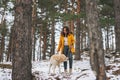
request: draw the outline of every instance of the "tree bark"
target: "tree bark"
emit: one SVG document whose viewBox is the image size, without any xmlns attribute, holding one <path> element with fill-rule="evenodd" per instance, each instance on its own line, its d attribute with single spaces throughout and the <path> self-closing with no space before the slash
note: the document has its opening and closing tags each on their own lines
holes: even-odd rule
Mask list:
<svg viewBox="0 0 120 80">
<path fill-rule="evenodd" d="M 1 39 L 0 44 L 0 62 L 4 62 L 3 61 L 5 57 L 3 56 L 5 52 L 5 42 L 6 30 L 7 30 L 6 27 L 6 20 L 4 19 L 3 23 L 1 24 L 2 26 L 1 33 L 1 37 L 0 41 Z"/>
<path fill-rule="evenodd" d="M 46 60 L 46 56 L 47 44 L 47 30 L 48 29 L 44 30 L 43 35 L 43 45 L 42 49 L 43 47 L 42 52 L 43 54 L 42 59 L 45 60 Z"/>
<path fill-rule="evenodd" d="M 33 4 L 32 13 L 32 48 L 33 50 L 32 55 L 33 53 L 32 58 L 34 62 L 36 58 L 35 55 L 36 57 L 35 52 L 35 48 L 36 44 L 35 46 L 36 42 L 36 36 L 35 35 L 37 23 L 36 22 L 37 14 L 36 1 L 37 0 L 33 0 Z"/>
<path fill-rule="evenodd" d="M 53 20 L 52 24 L 51 28 L 52 26 L 51 31 L 51 54 L 50 52 L 51 55 L 50 56 L 54 54 L 55 54 L 55 28 L 54 24 L 55 24 Z"/>
<path fill-rule="evenodd" d="M 71 14 L 74 15 L 75 11 L 74 6 L 75 0 L 71 0 L 72 4 L 72 9 Z M 74 33 L 74 20 L 71 20 L 71 32 Z"/>
<path fill-rule="evenodd" d="M 1 35 L 1 39 L 0 46 L 0 62 L 3 62 L 3 55 L 5 47 L 5 34 L 4 31 Z"/>
<path fill-rule="evenodd" d="M 79 60 L 81 58 L 80 55 L 80 18 L 78 18 L 77 21 L 76 34 L 76 47 L 75 60 Z M 80 0 L 77 0 L 77 5 L 78 3 L 77 8 L 77 13 L 79 16 L 80 12 Z"/>
<path fill-rule="evenodd" d="M 64 5 L 65 13 L 68 13 L 68 0 L 64 0 Z M 63 26 L 68 26 L 70 29 L 70 26 L 68 25 L 70 25 L 69 22 L 70 21 L 64 21 L 63 24 Z"/>
<path fill-rule="evenodd" d="M 5 47 L 5 33 L 6 35 L 5 30 L 6 22 L 5 17 L 6 5 L 5 3 L 4 6 L 5 4 L 4 8 L 2 17 L 1 17 L 0 30 L 1 35 L 0 36 L 0 62 L 4 61 L 3 60 L 3 55 Z"/>
<path fill-rule="evenodd" d="M 103 45 L 102 38 L 102 34 L 101 29 L 98 22 L 99 21 L 97 7 L 97 1 L 95 0 L 86 0 L 86 10 L 87 24 L 89 32 L 90 44 L 90 62 L 92 69 L 95 73 L 96 77 L 96 80 L 106 80 L 105 68 L 104 57 Z"/>
<path fill-rule="evenodd" d="M 32 24 L 32 0 L 16 0 L 15 5 L 15 18 L 13 32 L 14 32 L 13 34 L 13 38 L 14 40 L 12 52 L 13 52 L 13 58 L 12 63 L 13 67 L 12 72 L 12 80 L 32 80 L 31 69 L 32 65 L 31 67 L 31 62 L 32 46 L 32 37 L 31 32 L 32 26 L 31 22 Z"/>
<path fill-rule="evenodd" d="M 40 42 L 39 40 L 40 44 L 39 46 L 41 47 L 39 47 L 40 49 L 39 61 L 40 60 L 42 59 L 42 55 L 41 57 L 42 53 L 42 48 L 41 46 L 43 33 L 42 29 L 43 31 L 42 26 L 40 26 Z"/>
<path fill-rule="evenodd" d="M 120 40 L 119 42 L 120 38 L 120 0 L 114 0 L 114 4 L 115 16 L 115 33 L 116 47 L 116 51 L 120 53 Z"/>
<path fill-rule="evenodd" d="M 12 54 L 13 42 L 13 27 L 11 27 L 10 40 L 9 41 L 7 54 L 7 61 L 12 61 Z"/>
</svg>

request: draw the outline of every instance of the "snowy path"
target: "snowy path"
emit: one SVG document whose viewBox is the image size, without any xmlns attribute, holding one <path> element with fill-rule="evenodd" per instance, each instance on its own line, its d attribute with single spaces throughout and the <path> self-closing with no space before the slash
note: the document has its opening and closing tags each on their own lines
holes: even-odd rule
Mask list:
<svg viewBox="0 0 120 80">
<path fill-rule="evenodd" d="M 62 80 L 95 80 L 95 77 L 93 73 L 90 68 L 89 62 L 87 61 L 75 61 L 74 59 L 73 66 L 73 74 L 71 75 L 67 75 L 63 73 L 63 64 L 61 64 L 61 69 L 62 73 L 60 75 L 57 67 L 56 70 L 56 74 L 55 75 L 49 74 L 48 75 L 48 71 L 49 61 L 34 62 L 33 65 L 33 73 L 35 73 L 38 78 L 42 80 L 42 79 L 45 80 L 51 79 L 52 80 L 56 80 L 56 78 Z"/>
</svg>

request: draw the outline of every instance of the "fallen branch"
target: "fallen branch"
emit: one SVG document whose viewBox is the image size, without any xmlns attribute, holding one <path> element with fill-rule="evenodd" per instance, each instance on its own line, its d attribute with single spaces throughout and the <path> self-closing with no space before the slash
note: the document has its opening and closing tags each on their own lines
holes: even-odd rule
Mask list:
<svg viewBox="0 0 120 80">
<path fill-rule="evenodd" d="M 0 68 L 3 68 L 12 69 L 12 65 L 10 64 L 0 64 Z"/>
<path fill-rule="evenodd" d="M 76 78 L 75 80 L 76 80 L 85 75 L 87 75 L 85 72 L 84 74 L 80 75 L 77 77 Z"/>
</svg>

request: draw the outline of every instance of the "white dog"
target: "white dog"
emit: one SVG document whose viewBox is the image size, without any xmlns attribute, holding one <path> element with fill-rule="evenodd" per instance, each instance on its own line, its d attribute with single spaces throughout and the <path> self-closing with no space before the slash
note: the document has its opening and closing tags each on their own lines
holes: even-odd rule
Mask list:
<svg viewBox="0 0 120 80">
<path fill-rule="evenodd" d="M 50 59 L 49 72 L 49 74 L 52 66 L 53 70 L 53 73 L 55 73 L 55 69 L 57 65 L 59 69 L 59 74 L 61 72 L 60 69 L 60 63 L 61 63 L 68 60 L 68 59 L 64 54 L 60 53 L 58 54 L 56 54 L 52 55 Z"/>
</svg>

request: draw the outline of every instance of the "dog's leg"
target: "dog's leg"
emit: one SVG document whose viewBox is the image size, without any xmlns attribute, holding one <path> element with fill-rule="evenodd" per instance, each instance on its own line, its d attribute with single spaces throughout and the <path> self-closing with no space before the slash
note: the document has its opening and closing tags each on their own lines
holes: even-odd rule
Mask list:
<svg viewBox="0 0 120 80">
<path fill-rule="evenodd" d="M 49 69 L 49 74 L 51 69 L 52 64 L 50 62 Z"/>
<path fill-rule="evenodd" d="M 55 70 L 56 66 L 55 64 L 53 67 L 53 74 L 55 74 Z"/>
<path fill-rule="evenodd" d="M 60 67 L 60 63 L 58 66 L 59 69 L 59 73 L 61 73 Z"/>
</svg>

